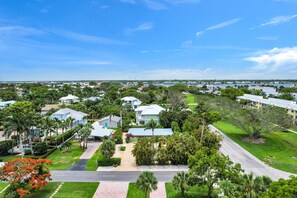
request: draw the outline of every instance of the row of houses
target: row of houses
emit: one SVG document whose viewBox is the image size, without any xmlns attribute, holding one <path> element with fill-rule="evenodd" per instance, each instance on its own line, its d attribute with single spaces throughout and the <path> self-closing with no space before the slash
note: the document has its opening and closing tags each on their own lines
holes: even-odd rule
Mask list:
<svg viewBox="0 0 297 198">
<path fill-rule="evenodd" d="M 244 100 L 246 101 L 250 101 L 250 106 L 253 107 L 258 108 L 258 109 L 268 105 L 270 106 L 274 106 L 282 108 L 287 110 L 288 114 L 292 116 L 293 118 L 294 123 L 297 123 L 297 105 L 296 101 L 292 101 L 274 98 L 268 98 L 266 99 L 262 97 L 264 96 L 260 96 L 248 94 L 244 94 L 243 96 L 239 96 L 238 99 L 240 101 Z"/>
</svg>

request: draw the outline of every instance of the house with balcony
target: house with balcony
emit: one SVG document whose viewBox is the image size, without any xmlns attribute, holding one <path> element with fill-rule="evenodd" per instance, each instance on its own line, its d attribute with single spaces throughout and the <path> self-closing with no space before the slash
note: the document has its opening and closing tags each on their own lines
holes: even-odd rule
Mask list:
<svg viewBox="0 0 297 198">
<path fill-rule="evenodd" d="M 123 103 L 123 106 L 128 106 L 130 107 L 134 110 L 140 106 L 142 102 L 138 99 L 132 96 L 129 96 L 125 97 L 121 99 Z"/>
<path fill-rule="evenodd" d="M 55 118 L 62 121 L 62 120 L 66 120 L 69 116 L 70 117 L 74 119 L 73 126 L 75 126 L 79 124 L 86 124 L 87 122 L 87 116 L 88 114 L 82 112 L 76 111 L 72 109 L 68 108 L 63 108 L 65 109 L 61 109 L 54 113 L 50 116 L 51 119 L 55 119 Z"/>
<path fill-rule="evenodd" d="M 144 106 L 140 106 L 134 110 L 136 114 L 136 123 L 139 125 L 144 125 L 148 123 L 149 121 L 153 119 L 155 122 L 159 124 L 159 115 L 162 111 L 166 110 L 165 109 L 158 105 L 152 104 L 154 105 Z"/>
</svg>

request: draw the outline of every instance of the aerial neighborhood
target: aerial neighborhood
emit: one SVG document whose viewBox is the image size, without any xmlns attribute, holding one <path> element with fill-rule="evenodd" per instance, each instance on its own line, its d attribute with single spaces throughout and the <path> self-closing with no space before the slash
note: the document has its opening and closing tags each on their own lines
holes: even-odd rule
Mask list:
<svg viewBox="0 0 297 198">
<path fill-rule="evenodd" d="M 18 163 L 35 163 L 27 160 L 46 160 L 37 162 L 48 168 L 55 182 L 49 182 L 48 185 L 73 185 L 61 182 L 67 177 L 72 178 L 72 174 L 82 174 L 72 182 L 77 182 L 86 177 L 83 172 L 92 172 L 92 177 L 87 180 L 92 188 L 90 192 L 95 198 L 105 187 L 99 187 L 105 183 L 100 181 L 105 174 L 113 174 L 112 182 L 120 181 L 118 174 L 122 171 L 134 171 L 126 177 L 129 181 L 124 191 L 128 197 L 136 193 L 148 194 L 161 193 L 156 190 L 143 191 L 137 182 L 143 177 L 167 182 L 157 188 L 166 188 L 166 193 L 174 193 L 181 196 L 191 193 L 201 193 L 205 196 L 216 197 L 217 192 L 226 193 L 221 185 L 222 173 L 212 175 L 212 182 L 206 179 L 192 184 L 187 180 L 189 187 L 184 190 L 176 186 L 175 182 L 182 177 L 205 176 L 211 171 L 224 169 L 231 172 L 224 176 L 242 195 L 251 192 L 241 187 L 246 185 L 246 178 L 258 181 L 266 182 L 267 188 L 252 189 L 259 194 L 266 195 L 274 194 L 270 186 L 282 178 L 286 181 L 296 180 L 289 175 L 297 173 L 295 154 L 297 135 L 297 106 L 296 101 L 297 81 L 274 82 L 260 81 L 249 82 L 241 81 L 232 82 L 194 81 L 138 82 L 121 82 L 111 81 L 103 82 L 92 81 L 83 83 L 85 88 L 81 88 L 81 82 L 15 82 L 1 82 L 1 151 L 1 165 L 4 172 L 1 176 L 5 182 L 11 180 L 5 176 L 8 167 Z M 46 192 L 41 190 L 27 192 L 33 195 Z M 232 180 L 232 174 L 240 175 L 240 180 Z M 223 160 L 225 164 L 217 164 L 215 160 Z M 22 91 L 23 95 L 19 96 L 15 90 Z M 48 181 L 50 177 L 46 176 L 43 181 Z M 58 173 L 67 174 L 61 177 Z M 259 168 L 251 168 L 256 164 Z M 227 143 L 226 138 L 230 139 Z"/>
</svg>

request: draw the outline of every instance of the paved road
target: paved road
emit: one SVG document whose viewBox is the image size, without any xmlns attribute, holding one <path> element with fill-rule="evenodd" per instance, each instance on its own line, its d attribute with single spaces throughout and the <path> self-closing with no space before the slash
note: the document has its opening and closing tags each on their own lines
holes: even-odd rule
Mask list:
<svg viewBox="0 0 297 198">
<path fill-rule="evenodd" d="M 133 182 L 137 180 L 138 176 L 143 172 L 139 171 L 104 171 L 100 172 L 96 171 L 51 171 L 53 181 L 58 182 L 83 182 L 114 181 Z M 174 171 L 155 171 L 154 173 L 158 180 L 158 181 L 163 182 L 167 182 L 172 181 L 172 180 L 174 176 L 178 172 Z"/>
<path fill-rule="evenodd" d="M 274 180 L 278 180 L 280 178 L 288 178 L 291 174 L 292 173 L 285 172 L 271 167 L 261 161 L 232 140 L 212 125 L 209 125 L 211 131 L 216 132 L 218 132 L 223 138 L 222 145 L 220 149 L 220 151 L 224 154 L 229 156 L 232 161 L 236 163 L 240 163 L 242 167 L 247 173 L 252 172 L 256 175 L 264 175 L 268 176 L 272 179 Z"/>
</svg>

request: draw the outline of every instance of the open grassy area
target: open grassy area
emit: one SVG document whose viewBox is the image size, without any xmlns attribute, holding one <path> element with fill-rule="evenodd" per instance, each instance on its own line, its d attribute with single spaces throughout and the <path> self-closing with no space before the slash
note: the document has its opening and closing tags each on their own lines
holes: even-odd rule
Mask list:
<svg viewBox="0 0 297 198">
<path fill-rule="evenodd" d="M 21 155 L 9 155 L 5 156 L 0 156 L 0 159 L 4 162 L 6 162 L 13 159 L 21 158 Z M 28 158 L 35 157 L 37 156 L 29 155 L 24 155 L 24 158 Z"/>
<path fill-rule="evenodd" d="M 2 182 L 0 182 L 0 196 L 2 197 L 4 197 L 2 195 L 4 194 L 2 193 L 1 193 L 8 185 L 8 183 Z"/>
<path fill-rule="evenodd" d="M 129 186 L 127 196 L 126 198 L 137 198 L 144 197 L 144 193 L 135 186 L 135 183 L 130 183 Z"/>
<path fill-rule="evenodd" d="M 197 105 L 196 96 L 192 94 L 186 94 L 186 96 L 185 94 L 188 105 L 191 110 L 195 110 L 195 108 Z"/>
<path fill-rule="evenodd" d="M 50 165 L 49 166 L 50 170 L 63 170 L 67 169 L 71 167 L 78 161 L 80 156 L 82 155 L 84 151 L 80 148 L 80 143 L 72 141 L 73 145 L 72 148 L 69 149 L 69 151 L 65 149 L 64 150 L 60 150 L 58 149 L 51 154 L 51 155 L 47 157 L 48 160 L 52 160 L 52 164 Z"/>
<path fill-rule="evenodd" d="M 97 150 L 93 155 L 88 161 L 86 165 L 86 169 L 89 171 L 96 171 L 98 167 L 97 164 L 97 159 L 101 156 L 99 147 Z"/>
<path fill-rule="evenodd" d="M 99 184 L 98 182 L 65 182 L 62 186 L 58 192 L 54 197 L 57 198 L 92 198 Z"/>
<path fill-rule="evenodd" d="M 242 138 L 246 136 L 245 132 L 239 128 L 225 121 L 221 121 L 213 124 L 213 125 L 223 132 L 229 137 L 236 142 L 245 149 L 251 153 L 259 159 L 265 162 L 269 165 L 275 168 L 293 173 L 297 173 L 297 134 L 289 132 L 273 132 L 262 136 L 266 139 L 264 144 L 254 144 L 242 141 Z"/>
<path fill-rule="evenodd" d="M 193 198 L 206 197 L 207 195 L 207 188 L 205 187 L 193 186 L 187 191 L 186 192 L 186 197 L 189 198 Z M 181 196 L 179 191 L 175 190 L 172 184 L 173 183 L 165 183 L 166 192 L 167 196 L 167 198 L 180 198 Z"/>
<path fill-rule="evenodd" d="M 47 198 L 49 197 L 54 193 L 57 188 L 61 183 L 62 182 L 50 182 L 41 190 L 37 190 L 35 193 L 28 196 L 24 196 L 27 198 L 38 198 L 42 197 L 43 198 Z"/>
</svg>

